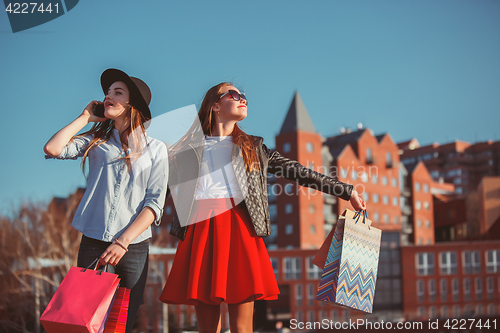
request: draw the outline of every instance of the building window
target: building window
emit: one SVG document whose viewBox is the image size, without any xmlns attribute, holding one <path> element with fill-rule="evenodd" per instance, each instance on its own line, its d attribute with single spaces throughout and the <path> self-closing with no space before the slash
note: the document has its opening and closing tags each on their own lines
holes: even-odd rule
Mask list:
<svg viewBox="0 0 500 333">
<path fill-rule="evenodd" d="M 436 318 L 437 316 L 437 311 L 435 306 L 431 306 L 430 308 L 429 306 L 429 318 Z"/>
<path fill-rule="evenodd" d="M 388 178 L 385 176 L 383 176 L 382 179 L 382 184 L 385 186 L 389 185 L 388 184 Z"/>
<path fill-rule="evenodd" d="M 394 224 L 399 224 L 399 217 L 398 216 L 394 216 L 394 220 L 393 218 Z"/>
<path fill-rule="evenodd" d="M 428 279 L 429 289 L 429 301 L 431 302 L 435 302 L 436 294 L 436 284 L 434 279 L 430 279 L 429 281 Z"/>
<path fill-rule="evenodd" d="M 455 274 L 457 273 L 457 254 L 454 252 L 446 251 L 448 252 L 440 252 L 440 270 L 442 275 L 446 275 Z"/>
<path fill-rule="evenodd" d="M 386 159 L 387 167 L 392 167 L 392 156 L 390 152 L 389 152 L 387 153 L 386 154 Z"/>
<path fill-rule="evenodd" d="M 166 207 L 165 211 L 166 215 L 170 215 L 172 212 L 172 208 L 170 205 Z"/>
<path fill-rule="evenodd" d="M 296 317 L 298 322 L 303 322 L 304 320 L 303 316 L 303 312 L 301 311 L 297 311 L 296 313 Z"/>
<path fill-rule="evenodd" d="M 352 180 L 357 180 L 358 176 L 356 170 L 353 169 L 351 172 L 351 176 Z"/>
<path fill-rule="evenodd" d="M 277 192 L 278 186 L 277 184 L 268 184 L 267 188 L 268 196 L 268 200 L 274 202 L 276 199 Z"/>
<path fill-rule="evenodd" d="M 310 228 L 310 232 L 311 234 L 315 234 L 316 232 L 316 226 L 315 225 L 311 225 Z"/>
<path fill-rule="evenodd" d="M 271 262 L 276 279 L 277 280 L 279 280 L 279 262 L 278 258 L 275 258 L 271 257 Z"/>
<path fill-rule="evenodd" d="M 314 147 L 312 143 L 311 142 L 307 142 L 306 147 L 307 151 L 311 153 L 314 151 Z"/>
<path fill-rule="evenodd" d="M 444 302 L 446 302 L 448 298 L 448 287 L 447 280 L 445 279 L 441 279 L 440 282 L 440 286 L 441 300 Z"/>
<path fill-rule="evenodd" d="M 384 219 L 384 223 L 389 223 L 390 222 L 389 219 L 389 215 L 387 214 L 385 214 L 383 215 Z"/>
<path fill-rule="evenodd" d="M 462 254 L 463 270 L 464 274 L 475 274 L 480 273 L 481 268 L 480 257 L 480 251 L 463 251 Z"/>
<path fill-rule="evenodd" d="M 418 219 L 417 222 L 417 227 L 420 228 L 422 227 L 422 220 Z"/>
<path fill-rule="evenodd" d="M 315 205 L 314 204 L 310 204 L 309 207 L 309 212 L 310 214 L 314 214 L 316 211 Z"/>
<path fill-rule="evenodd" d="M 442 306 L 440 312 L 440 317 L 443 318 L 448 318 L 448 307 L 446 306 Z"/>
<path fill-rule="evenodd" d="M 423 244 L 423 240 L 422 237 L 419 237 L 418 240 L 418 245 L 422 245 Z"/>
<path fill-rule="evenodd" d="M 470 288 L 471 288 L 470 284 L 470 280 L 469 278 L 465 278 L 463 279 L 464 295 L 464 299 L 465 301 L 469 301 L 470 299 Z"/>
<path fill-rule="evenodd" d="M 308 320 L 310 323 L 314 322 L 315 319 L 314 318 L 315 312 L 311 310 L 309 311 L 308 312 Z"/>
<path fill-rule="evenodd" d="M 478 277 L 476 277 L 475 280 L 475 296 L 476 300 L 482 300 L 482 278 Z"/>
<path fill-rule="evenodd" d="M 378 182 L 378 175 L 372 175 L 372 182 L 373 184 L 377 184 Z"/>
<path fill-rule="evenodd" d="M 284 279 L 287 280 L 300 280 L 302 275 L 301 258 L 299 257 L 286 257 L 283 259 L 283 263 Z"/>
<path fill-rule="evenodd" d="M 422 206 L 421 201 L 417 200 L 415 203 L 415 206 L 416 210 L 420 210 Z"/>
<path fill-rule="evenodd" d="M 487 298 L 490 300 L 494 298 L 494 284 L 493 277 L 487 277 Z"/>
<path fill-rule="evenodd" d="M 427 229 L 431 229 L 431 222 L 428 220 L 426 220 L 426 227 Z"/>
<path fill-rule="evenodd" d="M 398 185 L 398 183 L 397 178 L 392 178 L 392 185 L 393 187 L 397 187 Z"/>
<path fill-rule="evenodd" d="M 460 317 L 460 306 L 456 305 L 454 305 L 453 308 L 453 318 L 457 318 Z"/>
<path fill-rule="evenodd" d="M 398 204 L 398 198 L 397 197 L 393 197 L 392 202 L 393 206 L 396 206 L 397 208 Z"/>
<path fill-rule="evenodd" d="M 386 195 L 384 195 L 383 198 L 383 203 L 384 205 L 388 205 L 389 203 L 389 197 Z"/>
<path fill-rule="evenodd" d="M 372 196 L 373 200 L 374 203 L 378 203 L 379 202 L 379 198 L 378 194 L 374 193 Z"/>
<path fill-rule="evenodd" d="M 489 304 L 487 308 L 487 315 L 492 316 L 495 314 L 495 305 L 493 304 Z"/>
<path fill-rule="evenodd" d="M 428 244 L 426 245 L 431 245 L 432 244 L 432 240 L 431 239 L 427 239 L 426 243 Z"/>
<path fill-rule="evenodd" d="M 369 200 L 369 194 L 368 192 L 364 192 L 363 195 L 363 200 L 366 202 L 370 201 Z"/>
<path fill-rule="evenodd" d="M 425 210 L 430 210 L 430 203 L 426 201 L 425 201 L 423 205 Z"/>
<path fill-rule="evenodd" d="M 417 310 L 417 317 L 421 318 L 424 317 L 425 313 L 425 308 L 423 307 L 418 307 Z"/>
<path fill-rule="evenodd" d="M 286 204 L 285 207 L 285 213 L 287 214 L 291 214 L 293 211 L 293 205 L 291 204 Z"/>
<path fill-rule="evenodd" d="M 453 301 L 458 301 L 459 299 L 459 280 L 457 278 L 453 278 L 455 279 L 452 279 L 452 289 Z"/>
<path fill-rule="evenodd" d="M 424 302 L 424 298 L 425 292 L 424 287 L 425 285 L 423 280 L 417 280 L 417 298 L 420 303 Z"/>
<path fill-rule="evenodd" d="M 311 257 L 306 257 L 307 269 L 307 278 L 310 280 L 316 280 L 321 278 L 323 272 L 324 271 L 312 263 L 312 261 L 314 257 L 310 256 Z"/>
<path fill-rule="evenodd" d="M 425 253 L 417 253 L 416 256 L 416 263 L 417 275 L 421 276 L 434 275 L 434 258 L 433 253 L 427 253 L 423 252 Z"/>
<path fill-rule="evenodd" d="M 373 162 L 372 156 L 372 152 L 371 148 L 367 148 L 366 151 L 366 163 L 369 164 Z"/>
<path fill-rule="evenodd" d="M 341 173 L 341 177 L 343 178 L 347 178 L 348 174 L 348 169 L 345 169 L 341 167 L 340 169 Z"/>
<path fill-rule="evenodd" d="M 420 191 L 421 187 L 421 186 L 419 182 L 415 182 L 415 191 L 418 191 L 416 192 Z"/>
<path fill-rule="evenodd" d="M 368 174 L 365 172 L 361 172 L 360 177 L 360 179 L 363 181 L 361 182 L 367 183 L 369 179 Z"/>
<path fill-rule="evenodd" d="M 374 222 L 379 222 L 380 219 L 379 214 L 378 212 L 375 212 L 373 216 L 374 216 L 373 219 Z"/>
<path fill-rule="evenodd" d="M 285 227 L 285 234 L 288 235 L 292 234 L 293 232 L 293 225 L 291 224 L 287 224 Z"/>
<path fill-rule="evenodd" d="M 475 315 L 480 316 L 484 315 L 483 314 L 483 306 L 480 304 L 478 304 L 477 306 L 476 304 Z"/>
<path fill-rule="evenodd" d="M 428 184 L 424 184 L 423 187 L 423 191 L 426 193 L 430 192 L 429 191 L 429 185 Z"/>
<path fill-rule="evenodd" d="M 500 272 L 500 250 L 487 250 L 485 254 L 486 258 L 486 262 L 487 272 L 490 273 L 495 273 Z"/>
<path fill-rule="evenodd" d="M 308 306 L 314 306 L 314 302 L 316 294 L 316 289 L 315 291 L 314 285 L 313 283 L 309 283 L 307 284 L 308 292 L 308 296 L 307 294 L 308 302 Z M 311 321 L 313 321 L 312 319 Z"/>
<path fill-rule="evenodd" d="M 295 290 L 296 306 L 301 307 L 302 305 L 303 293 L 303 289 L 302 284 L 296 284 L 295 286 Z"/>
<path fill-rule="evenodd" d="M 273 223 L 276 219 L 277 215 L 277 205 L 275 204 L 269 204 L 269 208 L 270 218 Z"/>
<path fill-rule="evenodd" d="M 289 153 L 291 150 L 291 144 L 287 142 L 288 143 L 284 143 L 283 148 L 283 152 L 285 153 Z"/>
</svg>

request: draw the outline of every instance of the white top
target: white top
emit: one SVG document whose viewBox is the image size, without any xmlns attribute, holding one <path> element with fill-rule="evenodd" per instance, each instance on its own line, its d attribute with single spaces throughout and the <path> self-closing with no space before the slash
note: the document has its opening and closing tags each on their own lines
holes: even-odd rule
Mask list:
<svg viewBox="0 0 500 333">
<path fill-rule="evenodd" d="M 225 198 L 234 198 L 237 203 L 244 199 L 234 173 L 231 162 L 231 155 L 233 147 L 232 136 L 222 136 L 216 137 L 206 136 L 201 168 L 195 195 L 195 200 Z"/>
</svg>

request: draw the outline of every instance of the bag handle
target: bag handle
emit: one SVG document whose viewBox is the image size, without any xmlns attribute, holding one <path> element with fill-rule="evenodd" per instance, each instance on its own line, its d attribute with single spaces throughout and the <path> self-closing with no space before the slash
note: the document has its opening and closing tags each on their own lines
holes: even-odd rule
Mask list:
<svg viewBox="0 0 500 333">
<path fill-rule="evenodd" d="M 100 265 L 99 264 L 99 259 L 101 258 L 96 258 L 87 268 L 83 269 L 84 272 L 88 269 L 95 264 L 95 266 L 93 270 L 96 271 L 98 270 Z M 105 270 L 105 272 L 109 273 L 109 266 L 107 263 L 105 266 L 104 264 Z M 103 272 L 98 272 L 100 276 L 100 274 Z"/>
<path fill-rule="evenodd" d="M 363 224 L 367 225 L 369 230 L 371 230 L 371 226 L 370 223 L 366 223 L 366 220 L 369 220 L 367 211 L 365 210 L 356 211 L 356 212 L 354 216 L 355 222 L 356 224 L 359 220 L 362 215 L 363 217 Z"/>
</svg>

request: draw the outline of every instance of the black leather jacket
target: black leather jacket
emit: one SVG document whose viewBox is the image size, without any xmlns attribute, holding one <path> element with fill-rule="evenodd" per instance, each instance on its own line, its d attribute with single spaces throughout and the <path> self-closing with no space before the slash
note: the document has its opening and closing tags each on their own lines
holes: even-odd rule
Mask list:
<svg viewBox="0 0 500 333">
<path fill-rule="evenodd" d="M 320 191 L 337 196 L 345 200 L 349 200 L 352 194 L 353 186 L 341 182 L 331 177 L 324 175 L 305 167 L 296 161 L 284 157 L 277 151 L 268 149 L 263 143 L 263 138 L 252 136 L 260 165 L 260 169 L 249 172 L 239 157 L 239 148 L 235 144 L 232 153 L 231 162 L 236 178 L 244 196 L 244 202 L 247 208 L 256 233 L 260 236 L 267 236 L 271 234 L 267 187 L 267 173 L 271 173 L 297 182 L 300 186 L 312 187 Z M 184 241 L 188 226 L 181 226 L 180 220 L 185 221 L 182 225 L 187 225 L 186 221 L 190 220 L 192 214 L 194 198 L 203 155 L 204 144 L 191 142 L 185 145 L 187 149 L 175 153 L 170 153 L 170 165 L 169 190 L 174 198 L 174 215 L 170 233 Z"/>
</svg>

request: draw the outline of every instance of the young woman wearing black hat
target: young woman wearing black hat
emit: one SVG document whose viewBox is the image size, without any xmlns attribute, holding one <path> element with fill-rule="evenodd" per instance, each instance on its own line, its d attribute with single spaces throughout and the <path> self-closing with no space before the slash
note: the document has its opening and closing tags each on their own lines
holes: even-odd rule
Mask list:
<svg viewBox="0 0 500 333">
<path fill-rule="evenodd" d="M 88 267 L 98 258 L 101 265 L 110 264 L 121 278 L 120 285 L 131 289 L 129 309 L 127 321 L 127 332 L 131 331 L 145 288 L 148 266 L 149 241 L 152 222 L 159 222 L 162 215 L 168 177 L 167 149 L 164 143 L 148 136 L 145 130 L 144 123 L 151 119 L 149 104 L 152 96 L 147 85 L 139 79 L 129 76 L 120 70 L 108 69 L 101 74 L 101 84 L 105 97 L 104 102 L 93 101 L 88 104 L 79 117 L 56 133 L 46 144 L 44 148 L 47 158 L 72 159 L 82 158 L 82 170 L 88 157 L 89 166 L 86 191 L 75 214 L 72 225 L 83 234 L 78 256 L 78 267 Z M 75 136 L 87 123 L 95 123 L 88 132 Z M 94 113 L 99 106 L 104 108 L 104 117 L 98 117 Z"/>
<path fill-rule="evenodd" d="M 262 236 L 270 235 L 270 221 L 267 197 L 267 172 L 296 181 L 300 185 L 310 187 L 349 200 L 356 210 L 365 209 L 366 205 L 351 185 L 345 184 L 331 177 L 320 174 L 280 155 L 277 151 L 268 149 L 263 143 L 262 138 L 248 135 L 241 130 L 236 123 L 247 117 L 247 98 L 230 83 L 221 83 L 208 90 L 198 112 L 199 126 L 195 123 L 189 132 L 169 150 L 170 158 L 170 169 L 169 186 L 174 201 L 175 211 L 170 232 L 180 239 L 173 265 L 160 298 L 165 303 L 195 305 L 199 332 L 204 333 L 220 332 L 220 304 L 225 301 L 228 305 L 230 332 L 253 332 L 253 304 L 255 300 L 270 300 L 277 299 L 279 291 L 270 260 Z"/>
</svg>

